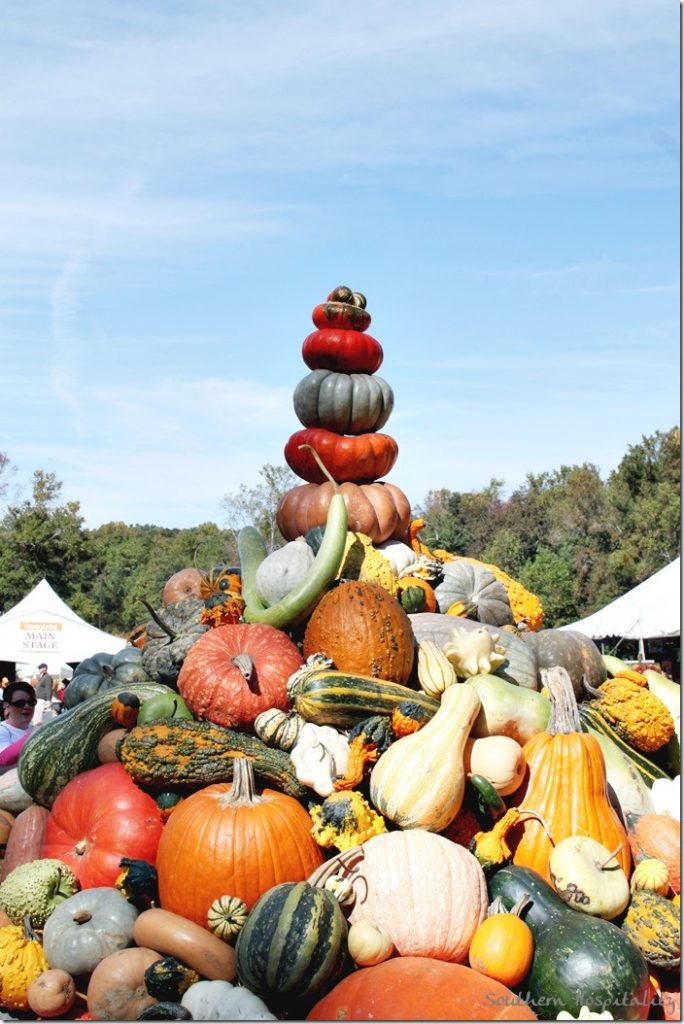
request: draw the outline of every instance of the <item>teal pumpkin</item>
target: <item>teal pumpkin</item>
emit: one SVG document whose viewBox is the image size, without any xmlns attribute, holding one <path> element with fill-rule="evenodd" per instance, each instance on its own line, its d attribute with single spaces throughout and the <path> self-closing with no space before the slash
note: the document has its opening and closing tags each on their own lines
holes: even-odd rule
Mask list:
<svg viewBox="0 0 684 1024">
<path fill-rule="evenodd" d="M 267 891 L 255 904 L 236 941 L 236 966 L 239 981 L 251 991 L 262 996 L 272 1008 L 286 1003 L 290 1006 L 302 1006 L 333 986 L 342 972 L 347 952 L 347 923 L 339 904 L 333 895 L 306 882 L 280 884 Z"/>
</svg>

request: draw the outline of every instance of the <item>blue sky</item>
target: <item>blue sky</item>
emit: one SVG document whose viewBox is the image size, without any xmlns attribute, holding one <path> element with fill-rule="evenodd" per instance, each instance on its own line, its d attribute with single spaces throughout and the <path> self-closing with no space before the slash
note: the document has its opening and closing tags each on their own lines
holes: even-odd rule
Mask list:
<svg viewBox="0 0 684 1024">
<path fill-rule="evenodd" d="M 299 425 L 291 404 L 294 387 L 308 371 L 300 356 L 312 309 L 339 283 L 364 293 L 385 358 L 379 372 L 395 391 L 395 409 L 384 429 L 399 442 L 399 458 L 389 477 L 418 506 L 430 489 L 476 490 L 497 476 L 512 490 L 530 473 L 590 461 L 607 476 L 630 445 L 679 421 L 679 7 L 671 0 L 483 0 L 351 0 L 343 5 L 322 0 L 192 1 L 6 0 L 0 37 L 0 351 L 3 368 L 0 447 L 14 464 L 25 497 L 34 469 L 55 473 L 91 528 L 110 521 L 185 527 L 222 519 L 221 498 L 258 483 L 261 466 L 284 463 L 283 446 Z"/>
</svg>

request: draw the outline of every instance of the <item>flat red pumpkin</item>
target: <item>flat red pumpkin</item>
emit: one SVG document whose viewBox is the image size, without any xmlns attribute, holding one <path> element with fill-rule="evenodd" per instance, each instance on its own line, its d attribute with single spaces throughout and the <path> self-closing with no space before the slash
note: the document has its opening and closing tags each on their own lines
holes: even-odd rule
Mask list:
<svg viewBox="0 0 684 1024">
<path fill-rule="evenodd" d="M 398 454 L 398 443 L 388 435 L 378 432 L 355 435 L 344 435 L 318 427 L 309 427 L 294 433 L 287 442 L 284 451 L 286 461 L 292 470 L 301 478 L 312 483 L 323 483 L 326 479 L 310 452 L 306 450 L 300 450 L 300 445 L 307 444 L 314 449 L 336 482 L 371 482 L 389 473 L 396 461 Z"/>
<path fill-rule="evenodd" d="M 274 707 L 284 711 L 291 705 L 286 691 L 288 679 L 304 662 L 297 647 L 284 632 L 269 625 L 238 623 L 225 625 L 209 630 L 192 646 L 182 665 L 177 684 L 179 691 L 196 718 L 231 728 L 249 729 L 261 711 Z"/>
<path fill-rule="evenodd" d="M 302 358 L 310 369 L 327 369 L 339 372 L 372 374 L 378 370 L 383 360 L 383 350 L 379 342 L 370 335 L 358 330 L 331 328 L 325 327 L 307 335 L 302 346 Z"/>
<path fill-rule="evenodd" d="M 110 763 L 82 773 L 73 778 L 56 797 L 47 820 L 42 857 L 61 859 L 72 869 L 79 879 L 82 888 L 112 886 L 121 871 L 121 858 L 142 859 L 154 864 L 163 824 L 156 802 L 136 785 L 120 763 Z"/>
</svg>

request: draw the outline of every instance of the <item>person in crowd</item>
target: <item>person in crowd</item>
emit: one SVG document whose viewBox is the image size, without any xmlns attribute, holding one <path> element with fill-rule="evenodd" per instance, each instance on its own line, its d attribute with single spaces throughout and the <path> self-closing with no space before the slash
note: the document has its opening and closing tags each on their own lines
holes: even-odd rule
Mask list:
<svg viewBox="0 0 684 1024">
<path fill-rule="evenodd" d="M 38 672 L 32 681 L 35 691 L 35 695 L 38 700 L 50 701 L 52 696 L 54 679 L 47 671 L 47 664 L 43 662 L 38 667 Z"/>
<path fill-rule="evenodd" d="M 29 682 L 18 681 L 8 685 L 4 692 L 4 702 L 6 710 L 6 716 L 4 721 L 0 721 L 0 754 L 18 741 L 26 738 L 33 728 L 32 722 L 37 702 L 35 690 Z"/>
</svg>

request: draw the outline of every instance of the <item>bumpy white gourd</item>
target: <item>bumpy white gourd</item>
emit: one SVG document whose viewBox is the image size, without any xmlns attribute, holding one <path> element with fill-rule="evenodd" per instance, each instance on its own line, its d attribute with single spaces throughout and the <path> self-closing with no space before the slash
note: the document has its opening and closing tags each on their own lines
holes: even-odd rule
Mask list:
<svg viewBox="0 0 684 1024">
<path fill-rule="evenodd" d="M 289 593 L 307 573 L 315 558 L 314 552 L 302 536 L 271 552 L 261 563 L 256 570 L 255 585 L 258 597 L 267 608 L 274 605 Z"/>
</svg>

